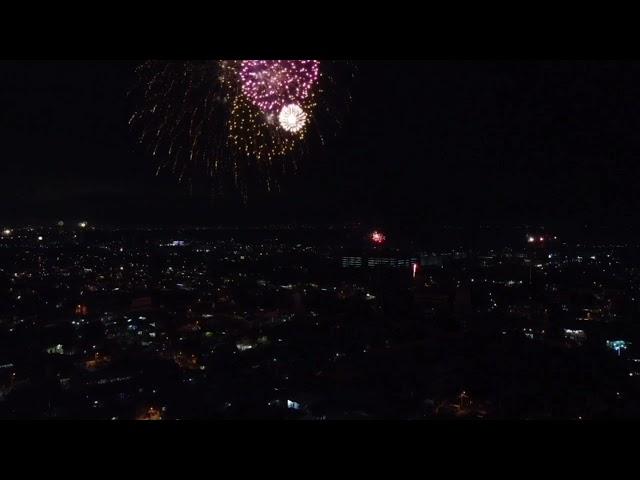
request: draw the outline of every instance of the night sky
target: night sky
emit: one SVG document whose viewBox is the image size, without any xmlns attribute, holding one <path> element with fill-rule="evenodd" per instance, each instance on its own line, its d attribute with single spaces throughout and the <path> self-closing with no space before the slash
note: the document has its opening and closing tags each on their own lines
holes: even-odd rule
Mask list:
<svg viewBox="0 0 640 480">
<path fill-rule="evenodd" d="M 360 221 L 381 224 L 561 223 L 626 224 L 640 206 L 636 192 L 640 154 L 640 62 L 544 62 L 356 61 L 356 77 L 351 87 L 353 98 L 344 126 L 327 147 L 302 158 L 300 174 L 288 180 L 281 193 L 251 196 L 246 206 L 229 199 L 212 200 L 200 192 L 193 194 L 168 174 L 155 177 L 156 163 L 139 147 L 127 124 L 132 107 L 127 92 L 135 82 L 134 69 L 138 62 L 0 62 L 0 128 L 2 189 L 0 193 L 0 220 L 5 223 L 72 221 L 85 218 L 94 223 L 127 224 L 190 224 Z"/>
</svg>

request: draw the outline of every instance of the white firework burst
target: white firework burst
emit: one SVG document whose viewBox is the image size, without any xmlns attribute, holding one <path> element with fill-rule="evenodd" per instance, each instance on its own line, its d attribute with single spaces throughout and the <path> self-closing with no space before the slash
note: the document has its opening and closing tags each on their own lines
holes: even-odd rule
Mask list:
<svg viewBox="0 0 640 480">
<path fill-rule="evenodd" d="M 306 123 L 307 119 L 307 115 L 299 105 L 295 104 L 290 104 L 283 107 L 280 112 L 278 117 L 280 125 L 283 129 L 289 132 L 296 133 L 302 130 Z"/>
</svg>

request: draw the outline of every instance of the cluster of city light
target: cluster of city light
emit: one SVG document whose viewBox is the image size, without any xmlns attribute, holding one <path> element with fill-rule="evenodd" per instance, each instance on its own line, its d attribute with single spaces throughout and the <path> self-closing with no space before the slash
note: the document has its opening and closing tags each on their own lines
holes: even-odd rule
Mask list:
<svg viewBox="0 0 640 480">
<path fill-rule="evenodd" d="M 542 243 L 546 241 L 544 240 L 550 239 L 557 240 L 557 236 L 550 237 L 540 236 L 537 237 L 532 235 L 528 235 L 527 238 L 527 242 L 530 243 L 537 243 L 535 242 Z"/>
<path fill-rule="evenodd" d="M 607 347 L 613 350 L 620 356 L 621 356 L 622 352 L 623 351 L 627 350 L 630 345 L 630 342 L 623 340 L 607 340 L 606 343 Z"/>
</svg>

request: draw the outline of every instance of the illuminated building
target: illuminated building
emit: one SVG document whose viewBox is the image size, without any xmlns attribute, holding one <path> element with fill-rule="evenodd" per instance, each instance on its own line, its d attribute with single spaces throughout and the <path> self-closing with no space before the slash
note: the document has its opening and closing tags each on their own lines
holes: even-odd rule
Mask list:
<svg viewBox="0 0 640 480">
<path fill-rule="evenodd" d="M 150 407 L 144 411 L 136 417 L 136 420 L 163 420 L 162 411 L 159 409 L 154 407 Z"/>
<path fill-rule="evenodd" d="M 411 267 L 415 263 L 415 259 L 411 258 L 401 258 L 380 257 L 376 258 L 367 258 L 367 266 L 370 267 L 384 266 L 391 267 Z"/>
<path fill-rule="evenodd" d="M 622 352 L 627 350 L 630 345 L 630 342 L 623 340 L 607 340 L 606 343 L 607 347 L 614 351 L 620 356 Z"/>
<path fill-rule="evenodd" d="M 179 352 L 174 355 L 174 360 L 178 366 L 186 370 L 198 370 L 201 368 L 199 364 L 198 360 L 195 354 L 188 354 L 181 352 Z"/>
<path fill-rule="evenodd" d="M 353 267 L 358 268 L 362 266 L 362 257 L 350 256 L 345 256 L 347 257 L 342 257 L 342 267 L 344 268 L 348 268 Z"/>
<path fill-rule="evenodd" d="M 59 344 L 58 345 L 52 346 L 46 349 L 47 354 L 55 354 L 62 355 L 64 354 L 64 350 L 63 345 Z"/>
<path fill-rule="evenodd" d="M 576 329 L 564 329 L 564 338 L 568 341 L 577 345 L 583 345 L 586 340 L 586 334 L 584 330 Z"/>
<path fill-rule="evenodd" d="M 358 268 L 362 267 L 373 268 L 379 267 L 400 268 L 406 268 L 413 269 L 413 265 L 417 265 L 417 259 L 413 257 L 399 257 L 401 258 L 382 256 L 376 256 L 370 255 L 365 257 L 357 256 L 344 256 L 341 260 L 341 264 L 343 268 Z"/>
<path fill-rule="evenodd" d="M 111 357 L 107 355 L 103 355 L 98 352 L 96 352 L 92 357 L 85 361 L 85 368 L 90 371 L 93 371 L 104 367 L 108 365 L 111 361 Z"/>
<path fill-rule="evenodd" d="M 420 254 L 420 265 L 427 267 L 442 267 L 444 263 L 444 259 L 441 255 L 429 254 Z"/>
</svg>

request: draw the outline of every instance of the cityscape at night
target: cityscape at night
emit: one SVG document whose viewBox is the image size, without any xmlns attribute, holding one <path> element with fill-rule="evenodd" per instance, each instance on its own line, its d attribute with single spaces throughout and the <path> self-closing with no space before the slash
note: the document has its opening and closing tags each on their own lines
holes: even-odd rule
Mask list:
<svg viewBox="0 0 640 480">
<path fill-rule="evenodd" d="M 3 146 L 0 198 L 0 420 L 409 420 L 416 421 L 573 420 L 640 419 L 640 230 L 637 223 L 640 134 L 640 63 L 631 61 L 420 61 L 226 60 L 55 61 L 0 62 L 0 141 Z"/>
<path fill-rule="evenodd" d="M 570 419 L 637 416 L 640 394 L 640 331 L 636 323 L 640 310 L 640 243 L 579 240 L 529 226 L 475 233 L 476 245 L 464 241 L 469 232 L 450 227 L 434 233 L 428 243 L 367 230 L 362 225 L 165 229 L 154 228 L 108 229 L 84 221 L 68 224 L 62 221 L 51 226 L 4 228 L 0 242 L 2 292 L 0 334 L 1 418 L 171 419 L 218 418 L 347 419 L 387 418 L 396 419 L 483 418 Z M 500 243 L 485 242 L 499 233 Z"/>
</svg>

